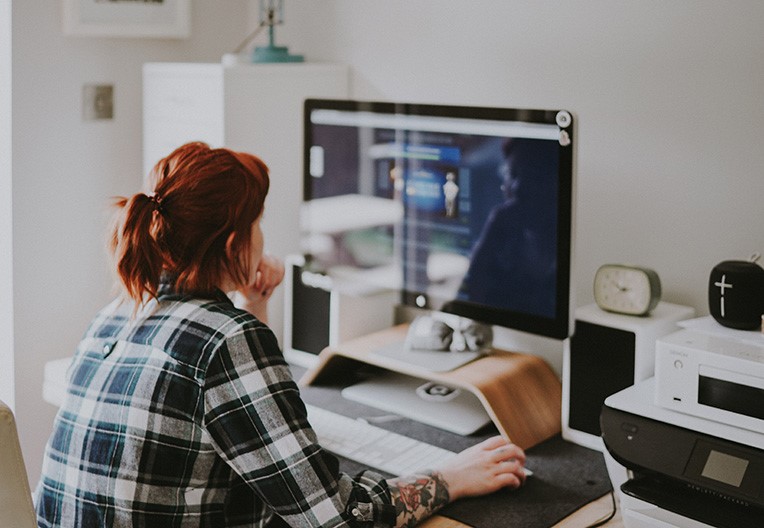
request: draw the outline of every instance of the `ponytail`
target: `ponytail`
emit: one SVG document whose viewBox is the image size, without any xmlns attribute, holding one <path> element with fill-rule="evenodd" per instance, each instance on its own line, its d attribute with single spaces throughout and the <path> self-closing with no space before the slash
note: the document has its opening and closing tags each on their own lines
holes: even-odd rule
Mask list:
<svg viewBox="0 0 764 528">
<path fill-rule="evenodd" d="M 146 292 L 152 297 L 156 297 L 160 278 L 164 265 L 163 253 L 156 239 L 158 231 L 157 223 L 161 221 L 161 210 L 155 198 L 139 193 L 128 199 L 123 197 L 115 199 L 115 206 L 121 210 L 121 221 L 115 222 L 112 238 L 112 250 L 116 263 L 116 268 L 128 296 L 141 302 Z"/>
</svg>

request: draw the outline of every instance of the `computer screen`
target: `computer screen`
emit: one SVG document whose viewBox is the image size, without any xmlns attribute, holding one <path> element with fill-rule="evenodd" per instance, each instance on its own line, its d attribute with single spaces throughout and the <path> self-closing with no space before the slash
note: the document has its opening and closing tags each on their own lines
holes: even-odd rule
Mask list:
<svg viewBox="0 0 764 528">
<path fill-rule="evenodd" d="M 403 304 L 458 315 L 482 322 L 558 339 L 568 338 L 571 330 L 571 269 L 575 127 L 573 115 L 565 110 L 538 110 L 311 99 L 305 101 L 303 251 L 328 272 L 358 284 L 400 289 Z"/>
</svg>

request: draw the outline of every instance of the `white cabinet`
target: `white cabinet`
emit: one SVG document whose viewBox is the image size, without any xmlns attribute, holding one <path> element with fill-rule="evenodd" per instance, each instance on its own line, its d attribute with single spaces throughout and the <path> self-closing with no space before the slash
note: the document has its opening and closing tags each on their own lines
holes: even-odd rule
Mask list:
<svg viewBox="0 0 764 528">
<path fill-rule="evenodd" d="M 188 141 L 201 140 L 215 147 L 223 146 L 256 154 L 269 166 L 271 183 L 263 222 L 266 250 L 283 259 L 289 254 L 299 253 L 299 205 L 302 199 L 303 133 L 303 102 L 307 97 L 347 99 L 349 88 L 349 68 L 343 65 L 314 63 L 286 64 L 244 64 L 231 66 L 199 63 L 146 63 L 143 69 L 143 165 L 145 176 L 158 160 Z M 269 324 L 281 340 L 283 329 L 283 287 L 272 298 L 269 308 Z"/>
<path fill-rule="evenodd" d="M 224 121 L 223 68 L 216 64 L 192 64 L 150 63 L 144 65 L 143 74 L 143 168 L 145 177 L 157 161 L 182 144 L 191 140 L 202 140 L 214 146 L 222 146 L 225 140 Z"/>
</svg>

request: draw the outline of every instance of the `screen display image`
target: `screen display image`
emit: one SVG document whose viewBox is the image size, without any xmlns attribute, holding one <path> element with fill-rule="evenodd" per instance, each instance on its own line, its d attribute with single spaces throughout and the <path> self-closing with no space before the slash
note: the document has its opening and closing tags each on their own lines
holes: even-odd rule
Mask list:
<svg viewBox="0 0 764 528">
<path fill-rule="evenodd" d="M 703 477 L 710 478 L 723 483 L 736 487 L 740 487 L 749 464 L 748 460 L 717 451 L 711 450 L 701 473 Z"/>
<path fill-rule="evenodd" d="M 570 332 L 570 276 L 574 135 L 572 118 L 568 112 L 322 100 L 307 100 L 305 110 L 305 177 L 303 221 L 303 250 L 329 272 L 371 284 L 401 289 L 404 304 L 461 315 L 475 320 L 557 338 L 566 338 Z"/>
</svg>

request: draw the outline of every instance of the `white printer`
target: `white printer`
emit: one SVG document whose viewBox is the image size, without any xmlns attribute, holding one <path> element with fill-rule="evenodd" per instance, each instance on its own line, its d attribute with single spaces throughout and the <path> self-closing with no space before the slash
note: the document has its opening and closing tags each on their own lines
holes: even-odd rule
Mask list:
<svg viewBox="0 0 764 528">
<path fill-rule="evenodd" d="M 656 347 L 656 375 L 606 398 L 600 416 L 601 429 L 611 479 L 620 496 L 622 515 L 626 528 L 764 528 L 764 422 L 761 414 L 764 409 L 764 385 L 760 382 L 764 359 L 764 346 L 759 346 L 758 335 L 747 343 L 730 336 L 708 336 L 709 332 L 684 329 L 658 340 Z"/>
<path fill-rule="evenodd" d="M 761 339 L 761 344 L 756 344 L 752 339 L 746 340 L 710 334 L 691 329 L 683 329 L 659 339 L 656 345 L 655 372 L 656 384 L 655 403 L 660 406 L 715 421 L 764 433 L 764 336 L 755 332 L 755 337 Z"/>
</svg>

